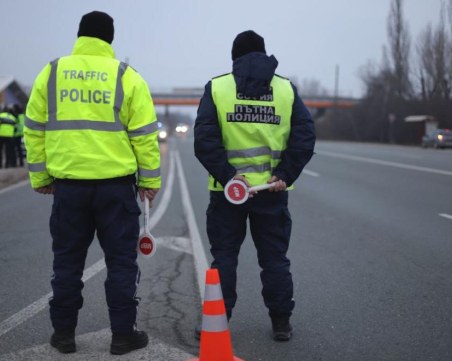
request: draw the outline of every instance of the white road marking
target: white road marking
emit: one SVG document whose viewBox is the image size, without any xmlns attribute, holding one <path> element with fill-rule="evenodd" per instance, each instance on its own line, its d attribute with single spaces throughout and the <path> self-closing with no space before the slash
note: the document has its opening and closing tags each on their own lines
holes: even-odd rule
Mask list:
<svg viewBox="0 0 452 361">
<path fill-rule="evenodd" d="M 53 294 L 53 292 L 50 292 L 31 304 L 2 322 L 0 325 L 0 337 L 14 328 L 21 324 L 41 311 L 47 307 L 49 299 Z M 104 259 L 101 259 L 84 271 L 84 274 L 82 279 L 84 283 L 91 278 L 99 272 L 105 268 L 105 264 Z"/>
<path fill-rule="evenodd" d="M 182 201 L 187 222 L 192 242 L 194 260 L 196 271 L 199 290 L 202 299 L 204 298 L 205 278 L 205 273 L 209 266 L 204 248 L 203 247 L 200 234 L 197 225 L 185 177 L 182 165 L 178 151 L 176 151 L 175 156 L 179 180 Z"/>
<path fill-rule="evenodd" d="M 29 180 L 24 180 L 20 182 L 10 186 L 4 188 L 0 190 L 0 194 L 5 193 L 10 191 L 21 187 L 27 184 L 29 184 Z"/>
<path fill-rule="evenodd" d="M 359 161 L 376 164 L 390 166 L 403 169 L 406 169 L 443 175 L 452 176 L 452 171 L 438 169 L 419 166 L 410 165 L 401 163 L 394 162 L 381 160 L 377 159 L 351 155 L 339 153 L 324 151 L 316 151 L 316 154 L 329 156 L 339 158 Z"/>
<path fill-rule="evenodd" d="M 320 175 L 319 173 L 305 169 L 303 169 L 302 174 L 304 174 L 314 177 L 319 177 Z"/>
<path fill-rule="evenodd" d="M 0 323 L 0 337 L 14 328 L 18 326 L 41 311 L 46 308 L 48 304 L 48 299 L 53 295 L 52 291 L 31 304 Z M 160 219 L 166 209 L 167 209 L 172 191 L 175 167 L 174 166 L 174 156 L 170 154 L 169 162 L 170 161 L 168 177 L 168 183 L 163 192 L 162 198 L 149 220 L 149 224 L 155 226 Z M 84 271 L 83 282 L 85 282 L 101 271 L 105 268 L 105 264 L 104 257 Z"/>
<path fill-rule="evenodd" d="M 452 220 L 452 215 L 444 213 L 439 213 L 439 216 Z"/>
<path fill-rule="evenodd" d="M 165 188 L 158 206 L 152 214 L 150 218 L 148 223 L 151 230 L 159 221 L 163 215 L 166 211 L 169 204 L 170 199 L 172 192 L 174 181 L 175 175 L 174 177 L 175 172 L 174 159 L 174 152 L 170 150 L 169 157 L 169 161 L 168 178 L 166 182 Z"/>
<path fill-rule="evenodd" d="M 162 247 L 170 249 L 176 251 L 189 254 L 192 255 L 192 253 L 191 240 L 187 238 L 182 237 L 178 237 L 166 236 L 167 237 L 162 237 L 156 238 L 157 243 L 158 247 Z"/>
</svg>

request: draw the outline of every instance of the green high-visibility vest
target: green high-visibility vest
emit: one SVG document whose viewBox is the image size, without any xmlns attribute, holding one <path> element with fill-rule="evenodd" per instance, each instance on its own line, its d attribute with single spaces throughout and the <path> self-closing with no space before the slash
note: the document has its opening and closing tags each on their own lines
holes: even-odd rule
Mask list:
<svg viewBox="0 0 452 361">
<path fill-rule="evenodd" d="M 22 113 L 17 116 L 17 120 L 15 130 L 14 137 L 22 137 L 23 135 L 24 122 L 25 118 L 25 114 Z"/>
<path fill-rule="evenodd" d="M 0 137 L 5 137 L 12 138 L 14 135 L 16 120 L 15 116 L 8 112 L 1 112 L 0 115 Z"/>
<path fill-rule="evenodd" d="M 62 57 L 48 64 L 37 77 L 27 107 L 24 132 L 31 183 L 34 188 L 49 184 L 53 178 L 68 179 L 105 179 L 121 177 L 138 173 L 138 185 L 147 188 L 160 188 L 160 156 L 157 139 L 158 129 L 155 111 L 147 84 L 134 69 L 114 58 L 114 52 L 109 44 L 99 39 L 88 37 L 78 37 L 72 55 Z"/>
<path fill-rule="evenodd" d="M 258 99 L 250 99 L 237 92 L 236 84 L 232 73 L 212 79 L 212 97 L 216 107 L 223 143 L 227 153 L 229 163 L 235 167 L 238 173 L 245 176 L 251 185 L 265 184 L 271 177 L 272 171 L 280 162 L 282 153 L 286 149 L 291 127 L 292 106 L 294 101 L 294 92 L 289 80 L 276 75 L 272 79 L 269 91 Z M 210 175 L 209 180 L 209 190 L 219 191 L 224 188 Z"/>
</svg>

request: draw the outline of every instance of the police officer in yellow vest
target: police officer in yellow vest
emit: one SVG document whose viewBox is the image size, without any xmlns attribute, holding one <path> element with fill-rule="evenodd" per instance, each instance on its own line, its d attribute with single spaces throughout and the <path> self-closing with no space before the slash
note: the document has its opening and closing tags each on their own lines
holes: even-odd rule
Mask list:
<svg viewBox="0 0 452 361">
<path fill-rule="evenodd" d="M 16 161 L 14 149 L 14 136 L 16 124 L 16 118 L 13 114 L 12 110 L 7 107 L 6 106 L 0 114 L 0 168 L 4 167 L 3 166 L 3 154 L 5 154 L 5 168 L 16 167 Z"/>
<path fill-rule="evenodd" d="M 291 229 L 291 217 L 288 210 L 288 191 L 312 156 L 315 142 L 315 131 L 313 121 L 309 112 L 298 95 L 295 87 L 289 80 L 274 74 L 278 63 L 274 56 L 267 56 L 263 37 L 250 30 L 237 35 L 232 47 L 233 72 L 220 76 L 207 83 L 198 111 L 194 132 L 194 147 L 196 156 L 209 173 L 210 203 L 207 210 L 207 231 L 213 258 L 212 267 L 219 269 L 223 295 L 229 320 L 236 301 L 236 273 L 239 251 L 245 237 L 248 218 L 254 243 L 257 250 L 258 262 L 261 268 L 262 294 L 272 322 L 273 338 L 278 341 L 286 341 L 291 338 L 292 330 L 290 319 L 294 305 L 292 276 L 290 272 L 290 262 L 286 255 L 288 248 Z M 254 194 L 245 204 L 235 205 L 228 202 L 223 193 L 223 188 L 232 178 L 242 180 L 250 186 L 275 182 L 271 189 Z M 195 334 L 199 338 L 199 328 Z"/>
<path fill-rule="evenodd" d="M 79 310 L 84 302 L 81 293 L 83 286 L 82 277 L 87 251 L 96 233 L 104 253 L 107 270 L 105 288 L 112 333 L 110 353 L 121 354 L 147 346 L 148 338 L 145 332 L 136 330 L 136 319 L 138 300 L 136 296 L 139 271 L 136 260 L 140 210 L 136 200 L 137 188 L 142 202 L 146 196 L 151 202 L 160 187 L 160 156 L 157 135 L 158 128 L 155 111 L 147 84 L 133 68 L 115 59 L 111 45 L 114 35 L 113 19 L 106 13 L 95 11 L 82 16 L 72 55 L 59 58 L 46 65 L 36 78 L 26 111 L 25 130 L 25 143 L 32 187 L 39 193 L 54 195 L 50 226 L 54 256 L 52 284 L 53 296 L 50 302 L 50 314 L 54 332 L 50 341 L 51 345 L 63 353 L 75 352 L 76 348 L 74 336 Z"/>
</svg>

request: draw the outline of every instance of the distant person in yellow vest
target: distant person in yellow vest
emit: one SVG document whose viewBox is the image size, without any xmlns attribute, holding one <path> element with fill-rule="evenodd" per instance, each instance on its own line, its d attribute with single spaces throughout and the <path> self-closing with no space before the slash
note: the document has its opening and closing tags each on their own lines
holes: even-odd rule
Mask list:
<svg viewBox="0 0 452 361">
<path fill-rule="evenodd" d="M 105 289 L 112 334 L 110 349 L 111 354 L 123 354 L 148 345 L 148 334 L 135 328 L 139 300 L 136 296 L 140 274 L 136 260 L 140 209 L 136 200 L 138 190 L 142 202 L 145 196 L 152 202 L 161 185 L 157 119 L 148 86 L 141 76 L 131 67 L 115 59 L 111 44 L 114 36 L 113 19 L 106 13 L 95 11 L 81 17 L 77 39 L 71 55 L 59 58 L 46 65 L 36 78 L 26 111 L 25 130 L 25 144 L 32 188 L 39 193 L 55 195 L 49 224 L 53 242 L 52 247 L 54 254 L 52 285 L 53 295 L 50 301 L 50 315 L 54 331 L 50 341 L 51 345 L 64 354 L 76 351 L 74 334 L 83 300 L 81 292 L 83 287 L 82 276 L 88 249 L 96 233 L 104 253 L 107 270 Z"/>
<path fill-rule="evenodd" d="M 223 296 L 229 320 L 237 299 L 236 286 L 236 273 L 239 251 L 245 237 L 248 219 L 261 270 L 262 294 L 272 322 L 273 338 L 277 341 L 288 341 L 292 335 L 292 326 L 290 320 L 294 306 L 292 276 L 290 270 L 290 262 L 286 255 L 288 249 L 291 230 L 291 218 L 288 208 L 288 194 L 287 189 L 291 187 L 313 155 L 315 140 L 315 131 L 312 117 L 300 98 L 294 85 L 288 80 L 274 73 L 278 63 L 275 57 L 266 55 L 264 39 L 252 30 L 239 33 L 233 42 L 232 53 L 233 67 L 232 72 L 212 79 L 207 84 L 199 106 L 194 129 L 194 147 L 196 156 L 209 173 L 210 203 L 207 210 L 207 232 L 213 258 L 211 267 L 219 269 Z M 241 180 L 249 186 L 275 182 L 273 188 L 254 194 L 245 204 L 237 205 L 229 203 L 222 192 L 226 184 L 231 179 Z M 200 333 L 198 328 L 194 334 L 199 339 Z"/>
<path fill-rule="evenodd" d="M 15 154 L 19 164 L 18 165 L 22 167 L 24 164 L 24 152 L 22 144 L 23 138 L 23 132 L 25 116 L 23 109 L 19 104 L 14 104 L 13 109 L 14 114 L 16 117 L 16 124 L 14 136 L 14 141 L 13 139 L 14 144 Z"/>
<path fill-rule="evenodd" d="M 4 107 L 3 111 L 0 112 L 0 168 L 4 167 L 7 168 L 16 167 L 16 161 L 14 147 L 14 134 L 17 120 L 12 111 L 9 107 Z"/>
</svg>

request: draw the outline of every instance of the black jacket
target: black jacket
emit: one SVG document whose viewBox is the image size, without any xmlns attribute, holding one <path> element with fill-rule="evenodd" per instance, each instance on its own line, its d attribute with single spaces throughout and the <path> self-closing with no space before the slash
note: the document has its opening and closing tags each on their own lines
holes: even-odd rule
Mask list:
<svg viewBox="0 0 452 361">
<path fill-rule="evenodd" d="M 205 91 L 198 109 L 194 130 L 194 147 L 196 157 L 213 177 L 224 186 L 231 179 L 235 176 L 236 170 L 228 161 L 226 151 L 222 142 L 222 137 L 218 119 L 216 107 L 213 101 L 211 91 L 211 81 L 205 85 Z M 294 95 L 294 102 L 292 108 L 291 129 L 286 150 L 283 152 L 281 161 L 275 169 L 271 173 L 284 181 L 289 186 L 293 184 L 313 155 L 315 140 L 315 128 L 311 115 L 298 95 L 296 87 L 292 84 Z M 237 87 L 237 91 L 242 93 L 246 96 L 255 97 L 263 94 L 268 89 L 278 63 L 274 56 L 268 56 L 263 53 L 253 52 L 238 58 L 233 62 L 233 73 Z"/>
</svg>

